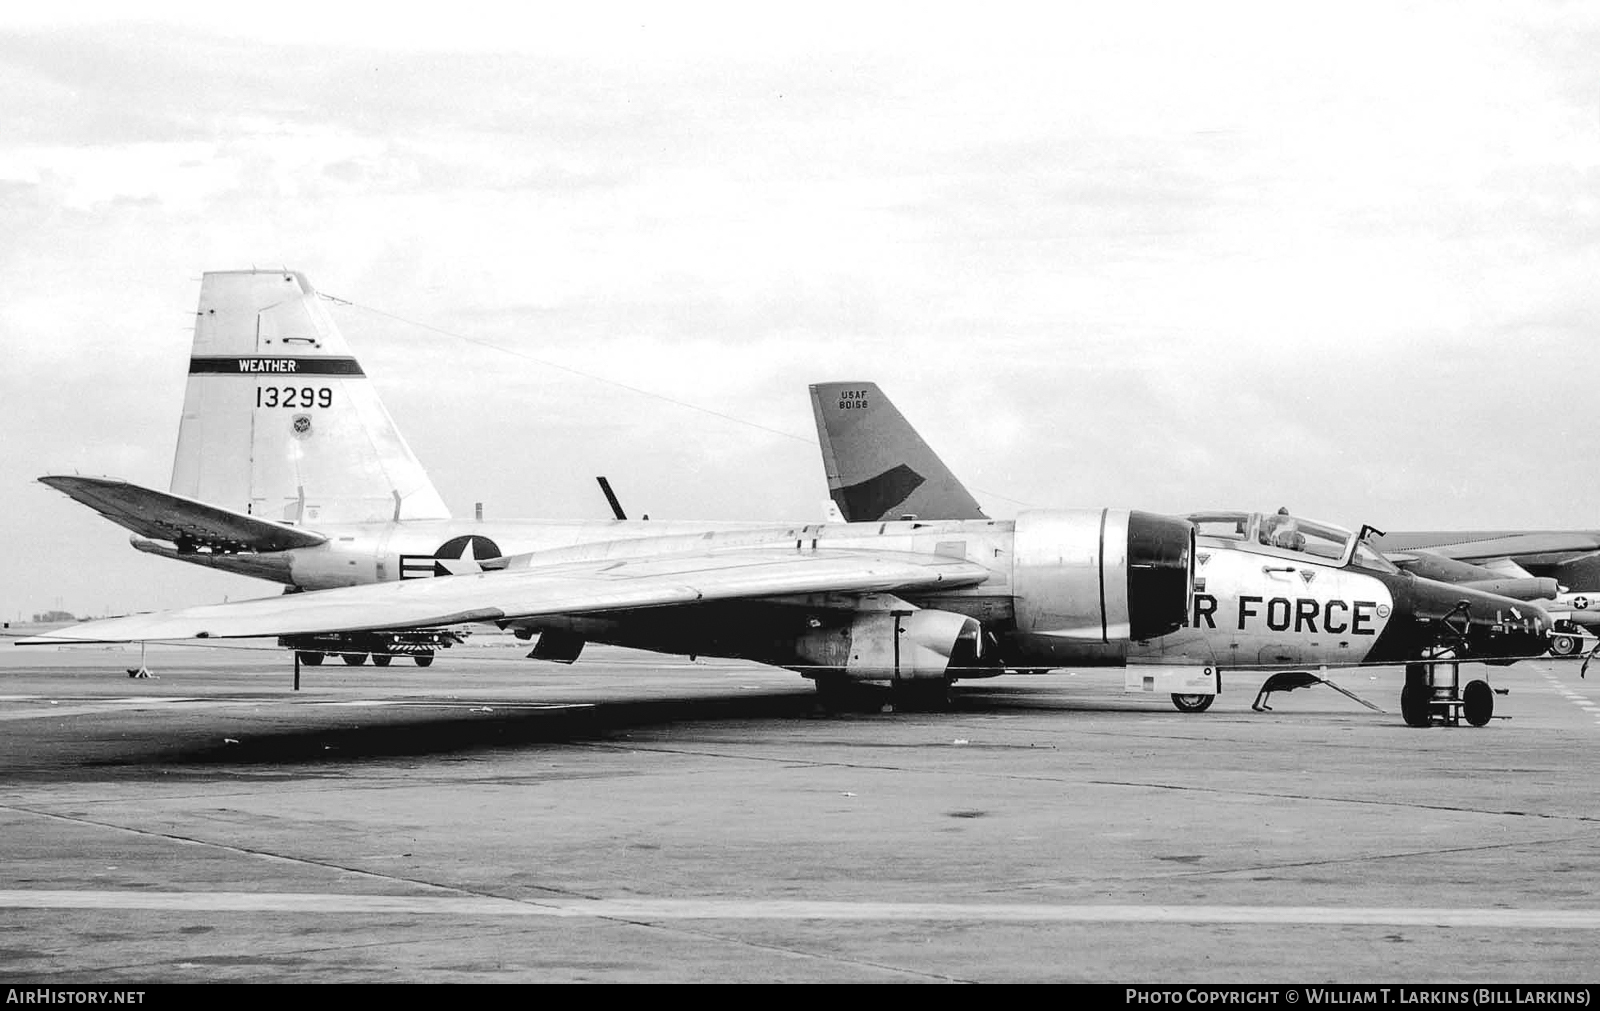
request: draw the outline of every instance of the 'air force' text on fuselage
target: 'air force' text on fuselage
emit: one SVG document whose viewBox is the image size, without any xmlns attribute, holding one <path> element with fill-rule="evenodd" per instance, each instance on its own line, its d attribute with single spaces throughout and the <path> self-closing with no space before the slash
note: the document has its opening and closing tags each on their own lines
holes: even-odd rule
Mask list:
<svg viewBox="0 0 1600 1011">
<path fill-rule="evenodd" d="M 1313 597 L 1269 597 L 1240 594 L 1227 614 L 1218 615 L 1219 600 L 1210 594 L 1197 593 L 1194 600 L 1192 626 L 1198 629 L 1217 629 L 1219 617 L 1224 627 L 1242 630 L 1254 627 L 1278 632 L 1342 634 L 1377 636 L 1376 619 L 1386 616 L 1387 608 L 1375 600 L 1320 599 Z"/>
</svg>

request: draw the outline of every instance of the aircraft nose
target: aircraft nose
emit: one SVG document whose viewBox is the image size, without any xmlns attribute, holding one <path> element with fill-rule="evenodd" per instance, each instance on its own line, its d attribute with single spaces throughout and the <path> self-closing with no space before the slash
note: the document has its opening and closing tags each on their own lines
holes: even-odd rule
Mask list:
<svg viewBox="0 0 1600 1011">
<path fill-rule="evenodd" d="M 1484 659 L 1509 659 L 1536 656 L 1544 651 L 1551 624 L 1550 616 L 1537 604 L 1455 584 L 1414 577 L 1404 610 L 1412 614 L 1426 646 L 1452 648 L 1460 655 Z"/>
</svg>

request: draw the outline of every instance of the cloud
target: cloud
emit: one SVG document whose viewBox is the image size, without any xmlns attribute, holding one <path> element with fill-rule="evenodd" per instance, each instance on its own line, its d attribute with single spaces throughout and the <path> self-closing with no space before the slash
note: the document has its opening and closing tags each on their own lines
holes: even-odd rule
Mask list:
<svg viewBox="0 0 1600 1011">
<path fill-rule="evenodd" d="M 964 19 L 822 5 L 776 21 L 743 9 L 612 7 L 595 14 L 539 9 L 523 20 L 399 8 L 380 21 L 291 5 L 241 18 L 221 8 L 148 8 L 110 21 L 51 11 L 11 13 L 0 26 L 0 85 L 11 99 L 0 144 L 0 338 L 13 356 L 0 390 L 18 422 L 0 473 L 0 509 L 71 559 L 28 554 L 0 582 L 0 607 L 30 611 L 112 580 L 168 604 L 182 581 L 153 579 L 115 528 L 30 482 L 48 469 L 80 467 L 165 484 L 200 271 L 281 263 L 360 307 L 337 315 L 407 436 L 457 510 L 486 499 L 492 515 L 606 515 L 591 477 L 603 471 L 645 511 L 682 517 L 812 518 L 823 493 L 804 385 L 836 377 L 877 380 L 989 506 L 1115 504 L 1166 510 L 1287 505 L 1340 523 L 1592 525 L 1582 470 L 1598 449 L 1582 420 L 1589 389 L 1583 354 L 1596 320 L 1597 16 L 1583 7 L 1355 4 L 1336 11 L 1254 4 L 1070 7 L 1043 19 L 1004 5 Z"/>
</svg>

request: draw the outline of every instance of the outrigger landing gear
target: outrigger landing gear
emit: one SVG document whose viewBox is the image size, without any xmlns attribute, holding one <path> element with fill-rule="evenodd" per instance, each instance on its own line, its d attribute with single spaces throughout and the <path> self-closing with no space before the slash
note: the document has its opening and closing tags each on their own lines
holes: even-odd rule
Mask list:
<svg viewBox="0 0 1600 1011">
<path fill-rule="evenodd" d="M 1425 727 L 1433 725 L 1458 726 L 1463 717 L 1472 726 L 1484 727 L 1493 717 L 1495 692 L 1484 679 L 1473 679 L 1462 689 L 1460 685 L 1460 660 L 1440 658 L 1406 664 L 1406 682 L 1401 694 L 1401 708 L 1404 721 L 1410 727 Z"/>
<path fill-rule="evenodd" d="M 141 640 L 140 645 L 140 662 L 138 667 L 134 668 L 126 668 L 128 678 L 143 679 L 153 678 L 153 676 L 146 666 L 145 660 L 147 643 Z"/>
</svg>

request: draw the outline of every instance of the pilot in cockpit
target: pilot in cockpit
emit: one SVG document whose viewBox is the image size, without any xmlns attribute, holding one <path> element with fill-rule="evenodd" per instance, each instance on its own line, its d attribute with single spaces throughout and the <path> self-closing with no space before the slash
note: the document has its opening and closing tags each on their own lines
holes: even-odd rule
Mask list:
<svg viewBox="0 0 1600 1011">
<path fill-rule="evenodd" d="M 1258 536 L 1259 543 L 1288 550 L 1301 551 L 1305 550 L 1306 542 L 1305 537 L 1298 529 L 1298 524 L 1294 517 L 1289 514 L 1286 507 L 1280 507 L 1277 514 L 1263 519 Z"/>
</svg>

